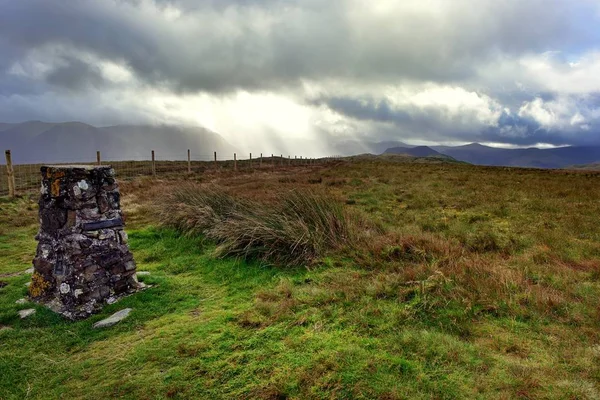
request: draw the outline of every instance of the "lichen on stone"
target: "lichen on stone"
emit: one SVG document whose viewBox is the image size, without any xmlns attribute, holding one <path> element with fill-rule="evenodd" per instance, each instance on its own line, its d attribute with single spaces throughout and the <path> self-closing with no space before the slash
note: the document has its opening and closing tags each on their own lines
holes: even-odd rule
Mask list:
<svg viewBox="0 0 600 400">
<path fill-rule="evenodd" d="M 28 288 L 29 293 L 31 297 L 36 298 L 40 297 L 45 294 L 45 291 L 51 286 L 50 282 L 46 281 L 42 275 L 36 272 L 34 272 L 31 279 L 31 283 Z"/>
</svg>

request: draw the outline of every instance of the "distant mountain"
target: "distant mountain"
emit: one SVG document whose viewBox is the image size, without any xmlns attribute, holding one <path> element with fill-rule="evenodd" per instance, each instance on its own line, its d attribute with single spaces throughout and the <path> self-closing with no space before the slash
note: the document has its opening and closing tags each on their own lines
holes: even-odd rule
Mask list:
<svg viewBox="0 0 600 400">
<path fill-rule="evenodd" d="M 353 140 L 344 140 L 333 143 L 331 147 L 336 155 L 350 156 L 360 154 L 380 154 L 386 151 L 387 149 L 397 147 L 410 148 L 415 147 L 399 141 L 387 141 L 377 142 Z"/>
<path fill-rule="evenodd" d="M 178 159 L 183 161 L 187 156 L 187 149 L 191 150 L 193 159 L 211 159 L 214 152 L 231 154 L 235 149 L 218 134 L 199 127 L 185 127 L 169 125 L 120 125 L 100 128 L 79 122 L 50 123 L 38 121 L 29 121 L 24 123 L 12 124 L 0 123 L 0 150 L 11 149 L 14 163 L 49 163 L 90 162 L 95 160 L 97 151 L 101 151 L 103 160 L 134 160 L 149 159 L 153 149 L 158 160 Z"/>
<path fill-rule="evenodd" d="M 569 166 L 564 168 L 568 169 L 580 170 L 595 171 L 600 171 L 600 162 L 596 162 L 596 163 L 585 164 Z"/>
<path fill-rule="evenodd" d="M 402 147 L 397 147 L 389 148 L 385 150 L 384 154 L 403 154 L 415 157 L 424 157 L 441 156 L 445 156 L 437 151 L 427 146 L 417 146 L 412 148 Z"/>
<path fill-rule="evenodd" d="M 571 165 L 591 163 L 600 161 L 600 147 L 566 147 L 547 149 L 532 148 L 518 149 L 513 149 L 495 148 L 475 143 L 469 145 L 453 147 L 443 146 L 432 146 L 432 148 L 443 154 L 453 157 L 458 160 L 480 165 L 489 165 L 546 168 L 563 168 Z"/>
</svg>

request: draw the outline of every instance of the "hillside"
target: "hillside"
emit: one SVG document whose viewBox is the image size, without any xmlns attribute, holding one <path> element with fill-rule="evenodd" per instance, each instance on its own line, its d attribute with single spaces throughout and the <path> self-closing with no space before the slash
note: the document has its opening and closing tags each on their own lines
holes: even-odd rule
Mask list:
<svg viewBox="0 0 600 400">
<path fill-rule="evenodd" d="M 195 157 L 211 158 L 213 151 L 231 153 L 235 150 L 218 134 L 199 127 L 186 127 L 167 125 L 119 125 L 99 128 L 79 122 L 49 123 L 38 121 L 29 121 L 17 124 L 0 124 L 0 145 L 3 149 L 11 149 L 14 163 L 31 163 L 88 162 L 95 159 L 97 151 L 101 151 L 104 160 L 136 160 L 149 159 L 151 150 L 155 150 L 158 159 L 185 159 L 187 150 L 190 149 Z"/>
<path fill-rule="evenodd" d="M 178 179 L 143 179 L 120 183 L 130 245 L 143 281 L 152 287 L 117 302 L 85 321 L 69 322 L 25 298 L 30 275 L 25 274 L 35 252 L 38 227 L 37 195 L 0 200 L 0 397 L 10 399 L 98 398 L 265 399 L 469 399 L 473 398 L 574 399 L 597 398 L 600 369 L 598 346 L 600 291 L 600 189 L 596 174 L 483 167 L 453 163 L 389 162 L 385 159 L 419 159 L 391 154 L 369 160 L 337 161 L 323 165 L 279 167 L 237 173 L 211 170 Z M 281 228 L 293 214 L 280 215 L 282 198 L 292 192 L 311 193 L 324 201 L 291 210 L 313 221 L 329 222 L 327 210 L 342 210 L 351 218 L 340 220 L 356 240 L 336 246 L 323 246 L 319 255 L 301 253 L 300 265 L 266 263 L 222 253 L 224 247 L 185 229 L 213 214 L 197 207 L 175 207 L 164 199 L 187 183 L 201 182 L 187 199 L 195 201 L 214 187 L 254 204 L 245 233 Z M 292 252 L 315 236 L 315 230 L 292 229 L 284 235 L 271 236 L 272 244 L 241 242 L 259 252 L 287 256 L 291 250 L 280 244 L 293 240 Z M 133 308 L 129 318 L 110 328 L 93 330 L 92 324 L 123 308 Z M 216 219 L 219 231 L 240 239 L 239 220 L 224 224 Z M 162 205 L 165 225 L 160 225 L 155 213 L 157 204 Z M 21 320 L 17 313 L 32 307 L 37 313 Z M 238 219 L 249 208 L 241 206 L 235 214 Z M 330 225 L 336 240 L 346 239 Z"/>
<path fill-rule="evenodd" d="M 383 163 L 413 163 L 411 164 L 420 163 L 434 164 L 453 163 L 464 163 L 464 162 L 456 160 L 451 157 L 442 154 L 426 156 L 417 156 L 405 153 L 389 153 L 377 154 L 366 153 L 352 156 L 345 158 L 354 161 L 367 161 Z"/>
</svg>

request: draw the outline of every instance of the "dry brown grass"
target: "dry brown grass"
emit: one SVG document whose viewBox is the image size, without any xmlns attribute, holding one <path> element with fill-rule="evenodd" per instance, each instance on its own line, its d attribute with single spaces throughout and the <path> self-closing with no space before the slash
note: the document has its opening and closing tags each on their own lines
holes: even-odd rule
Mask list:
<svg viewBox="0 0 600 400">
<path fill-rule="evenodd" d="M 355 233 L 352 220 L 339 204 L 324 196 L 315 192 L 307 191 L 303 192 L 295 191 L 282 192 L 277 195 L 278 201 L 269 205 L 259 201 L 237 197 L 218 186 L 205 186 L 187 183 L 175 188 L 169 195 L 161 198 L 154 205 L 162 225 L 174 228 L 187 235 L 202 235 L 218 244 L 217 253 L 221 256 L 230 256 L 282 265 L 310 265 L 314 260 L 330 251 L 338 249 L 355 241 Z"/>
</svg>

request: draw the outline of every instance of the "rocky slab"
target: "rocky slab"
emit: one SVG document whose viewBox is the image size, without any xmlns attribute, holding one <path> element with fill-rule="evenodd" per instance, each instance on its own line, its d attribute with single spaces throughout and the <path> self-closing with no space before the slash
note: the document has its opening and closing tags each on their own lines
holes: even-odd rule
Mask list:
<svg viewBox="0 0 600 400">
<path fill-rule="evenodd" d="M 93 328 L 104 328 L 112 326 L 118 323 L 128 317 L 128 316 L 132 310 L 131 308 L 126 308 L 115 313 L 109 317 L 93 324 Z"/>
<path fill-rule="evenodd" d="M 26 309 L 18 311 L 18 313 L 21 319 L 24 319 L 34 314 L 37 311 L 34 309 Z"/>
</svg>

